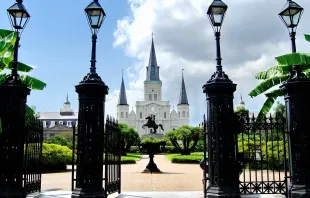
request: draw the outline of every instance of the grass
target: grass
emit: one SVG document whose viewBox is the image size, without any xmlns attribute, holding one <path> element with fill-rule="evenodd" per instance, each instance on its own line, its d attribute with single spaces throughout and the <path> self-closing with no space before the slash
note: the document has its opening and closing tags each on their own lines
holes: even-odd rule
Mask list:
<svg viewBox="0 0 310 198">
<path fill-rule="evenodd" d="M 127 153 L 127 156 L 121 156 L 121 163 L 124 164 L 135 164 L 136 162 L 137 161 L 141 159 L 141 155 L 137 154 L 129 153 Z"/>
<path fill-rule="evenodd" d="M 186 163 L 195 164 L 199 164 L 204 155 L 203 152 L 193 152 L 195 153 L 191 153 L 191 155 L 172 154 L 167 154 L 165 155 L 167 159 L 173 163 Z"/>
</svg>

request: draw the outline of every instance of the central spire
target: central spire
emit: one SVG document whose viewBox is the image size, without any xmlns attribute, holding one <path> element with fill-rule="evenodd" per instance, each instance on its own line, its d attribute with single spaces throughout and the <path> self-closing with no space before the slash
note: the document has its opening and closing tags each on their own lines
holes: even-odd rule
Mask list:
<svg viewBox="0 0 310 198">
<path fill-rule="evenodd" d="M 152 35 L 152 39 L 151 48 L 150 52 L 149 63 L 147 67 L 147 72 L 146 81 L 153 81 L 160 80 L 159 77 L 159 66 L 157 64 L 156 54 L 155 49 L 153 37 L 153 32 Z"/>
</svg>

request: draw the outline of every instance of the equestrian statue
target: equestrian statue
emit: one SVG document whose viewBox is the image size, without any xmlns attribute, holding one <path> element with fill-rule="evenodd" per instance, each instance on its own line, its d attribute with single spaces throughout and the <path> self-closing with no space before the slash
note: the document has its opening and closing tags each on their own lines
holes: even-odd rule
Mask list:
<svg viewBox="0 0 310 198">
<path fill-rule="evenodd" d="M 147 123 L 142 126 L 143 130 L 144 129 L 146 128 L 144 127 L 153 128 L 153 132 L 150 132 L 154 134 L 157 132 L 158 127 L 159 127 L 164 131 L 162 124 L 156 124 L 155 121 L 155 115 L 151 114 L 151 115 L 145 118 L 146 120 L 147 118 Z"/>
</svg>

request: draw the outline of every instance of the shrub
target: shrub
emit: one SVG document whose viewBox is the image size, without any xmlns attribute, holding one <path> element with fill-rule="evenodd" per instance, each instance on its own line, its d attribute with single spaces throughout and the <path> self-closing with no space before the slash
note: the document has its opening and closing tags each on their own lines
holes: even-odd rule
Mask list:
<svg viewBox="0 0 310 198">
<path fill-rule="evenodd" d="M 179 153 L 179 150 L 177 149 L 173 146 L 165 146 L 165 152 L 168 153 Z"/>
<path fill-rule="evenodd" d="M 66 165 L 72 163 L 72 150 L 65 146 L 63 146 L 55 144 L 51 144 L 43 143 L 42 152 L 42 170 L 43 172 L 47 171 L 51 171 L 66 170 Z"/>
<path fill-rule="evenodd" d="M 70 141 L 64 137 L 60 136 L 53 136 L 43 142 L 50 144 L 55 144 L 63 146 L 67 146 L 68 148 L 72 149 L 73 147 L 72 141 Z"/>
<path fill-rule="evenodd" d="M 192 153 L 191 155 L 187 155 L 175 154 L 166 155 L 169 161 L 170 159 L 172 163 L 190 163 L 199 164 L 201 160 L 203 157 L 203 153 Z"/>
<path fill-rule="evenodd" d="M 151 137 L 144 139 L 140 142 L 145 143 L 166 143 L 166 141 L 162 139 Z"/>
<path fill-rule="evenodd" d="M 139 152 L 139 147 L 137 146 L 131 146 L 131 147 L 128 151 L 128 153 L 139 153 L 140 151 Z"/>
</svg>

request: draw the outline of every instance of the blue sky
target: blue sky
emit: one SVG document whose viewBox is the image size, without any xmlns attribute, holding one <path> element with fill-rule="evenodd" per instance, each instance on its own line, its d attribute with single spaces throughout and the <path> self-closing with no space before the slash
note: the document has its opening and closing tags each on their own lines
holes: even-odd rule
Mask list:
<svg viewBox="0 0 310 198">
<path fill-rule="evenodd" d="M 62 0 L 42 1 L 24 0 L 23 3 L 30 14 L 31 18 L 22 35 L 19 56 L 19 61 L 36 66 L 31 75 L 47 83 L 47 87 L 42 91 L 32 91 L 28 99 L 28 104 L 36 106 L 36 110 L 41 112 L 48 111 L 58 111 L 60 110 L 68 92 L 70 101 L 74 110 L 78 110 L 78 98 L 74 86 L 78 84 L 89 70 L 90 64 L 91 42 L 91 33 L 85 16 L 84 9 L 92 0 Z M 107 0 L 100 2 L 105 11 L 107 16 L 98 34 L 97 53 L 97 70 L 101 77 L 111 90 L 119 89 L 121 74 L 121 69 L 127 67 L 132 61 L 124 55 L 122 48 L 113 48 L 113 31 L 115 31 L 117 19 L 121 18 L 129 13 L 127 1 L 123 0 L 121 1 Z M 13 0 L 2 0 L 0 3 L 0 29 L 11 29 L 6 10 L 16 2 Z"/>
</svg>

